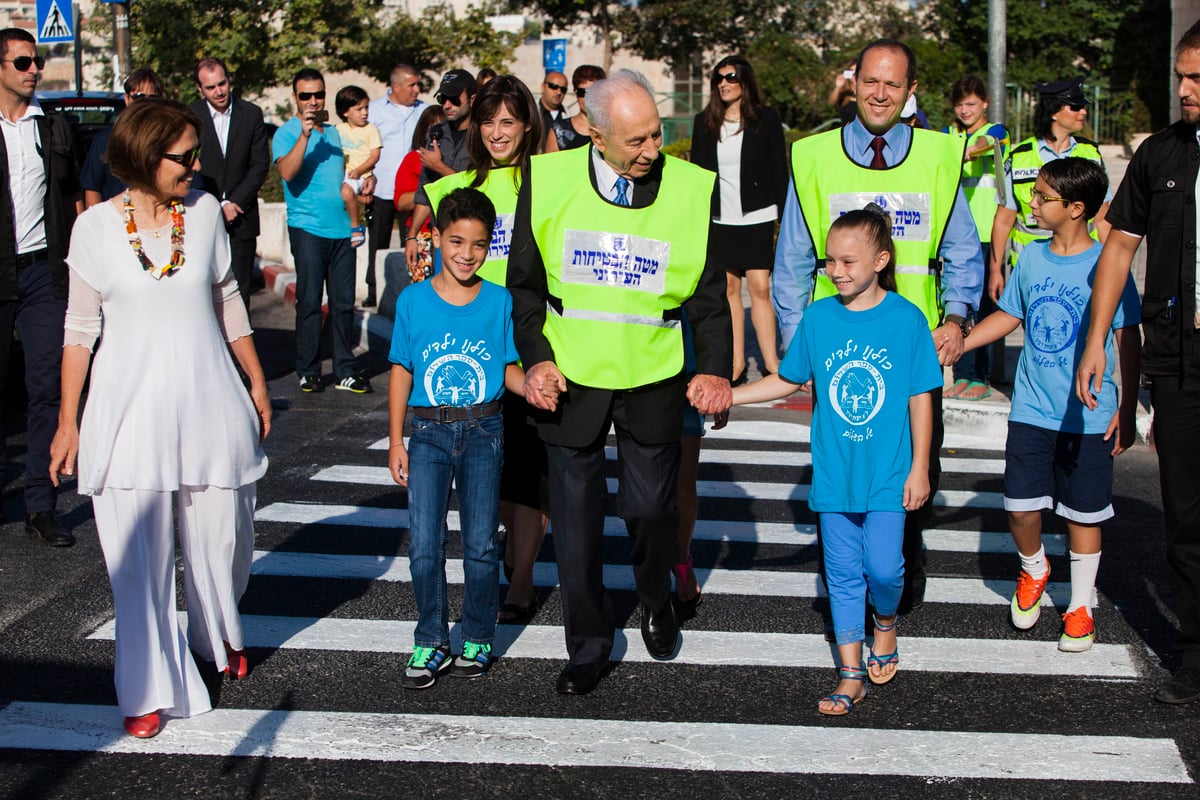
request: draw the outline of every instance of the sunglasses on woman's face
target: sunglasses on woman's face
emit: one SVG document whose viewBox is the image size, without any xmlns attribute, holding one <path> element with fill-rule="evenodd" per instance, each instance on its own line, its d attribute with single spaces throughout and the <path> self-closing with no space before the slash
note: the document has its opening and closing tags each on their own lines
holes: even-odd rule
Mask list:
<svg viewBox="0 0 1200 800">
<path fill-rule="evenodd" d="M 44 58 L 39 55 L 34 57 L 26 56 L 20 56 L 13 59 L 4 59 L 5 62 L 12 64 L 16 71 L 21 72 L 25 72 L 29 70 L 31 66 L 36 65 L 39 70 L 43 69 L 45 64 Z"/>
<path fill-rule="evenodd" d="M 718 73 L 717 78 L 717 83 L 725 81 L 731 84 L 736 85 L 740 83 L 740 80 L 736 72 L 730 72 L 726 73 Z"/>
<path fill-rule="evenodd" d="M 311 92 L 298 92 L 297 97 L 300 102 L 307 102 L 311 99 L 325 100 L 326 93 L 323 89 L 319 91 Z"/>
<path fill-rule="evenodd" d="M 585 88 L 580 88 L 575 90 L 575 96 L 580 99 L 585 98 L 587 89 Z"/>
<path fill-rule="evenodd" d="M 182 154 L 168 153 L 163 154 L 164 159 L 171 161 L 180 165 L 186 170 L 190 170 L 198 159 L 201 152 L 201 147 L 197 146 Z"/>
</svg>

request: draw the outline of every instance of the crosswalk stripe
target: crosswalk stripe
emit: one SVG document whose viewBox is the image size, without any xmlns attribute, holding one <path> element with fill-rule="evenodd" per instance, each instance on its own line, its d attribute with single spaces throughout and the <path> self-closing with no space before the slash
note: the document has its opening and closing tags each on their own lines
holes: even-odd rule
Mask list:
<svg viewBox="0 0 1200 800">
<path fill-rule="evenodd" d="M 335 554 L 320 554 L 278 551 L 255 551 L 252 574 L 278 576 L 410 582 L 409 558 Z M 704 593 L 716 595 L 728 594 L 737 595 L 809 598 L 826 596 L 815 572 L 736 570 L 696 568 L 695 573 Z M 1015 589 L 1015 581 L 968 578 L 927 578 L 926 602 L 1007 606 Z M 605 564 L 603 571 L 605 585 L 610 590 L 635 591 L 636 587 L 631 566 Z M 1042 600 L 1042 605 L 1066 607 L 1070 597 L 1070 583 L 1049 582 Z M 559 584 L 555 563 L 536 562 L 533 571 L 533 584 L 540 587 L 555 587 Z M 462 562 L 456 559 L 448 559 L 445 564 L 446 579 L 450 584 L 461 585 L 464 581 Z"/>
<path fill-rule="evenodd" d="M 809 484 L 775 483 L 744 481 L 715 481 L 701 480 L 696 482 L 699 497 L 725 499 L 803 501 L 808 500 Z M 336 465 L 319 471 L 310 479 L 320 481 L 397 488 L 387 467 L 356 465 Z M 1003 493 L 954 490 L 941 490 L 934 496 L 934 505 L 944 507 L 986 509 L 1003 509 Z M 617 478 L 606 478 L 609 494 L 617 493 Z"/>
<path fill-rule="evenodd" d="M 349 505 L 277 502 L 258 509 L 255 514 L 256 521 L 301 524 L 320 524 L 377 528 L 406 528 L 408 524 L 407 510 Z M 803 547 L 816 545 L 816 525 L 806 524 L 712 520 L 698 520 L 694 530 L 694 540 L 790 545 Z M 927 549 L 937 551 L 981 553 L 1015 553 L 1016 549 L 1008 532 L 929 529 L 923 532 Z M 1043 543 L 1048 555 L 1066 555 L 1066 534 L 1043 534 Z M 624 522 L 616 517 L 605 517 L 604 536 L 627 537 Z M 449 530 L 460 531 L 458 512 L 450 510 L 447 517 Z"/>
<path fill-rule="evenodd" d="M 812 463 L 811 451 L 781 451 L 741 450 L 702 448 L 700 452 L 700 463 L 709 464 L 794 467 L 810 467 Z M 940 461 L 943 474 L 971 474 L 1004 475 L 1004 459 L 964 458 L 944 456 Z M 390 440 L 385 438 L 374 442 L 366 449 L 383 451 L 388 449 Z M 605 446 L 606 460 L 615 461 L 617 457 L 617 447 Z"/>
<path fill-rule="evenodd" d="M 899 637 L 904 671 L 1070 676 L 1104 679 L 1138 679 L 1140 675 L 1130 646 L 1099 643 L 1085 654 L 1066 654 L 1057 650 L 1057 641 L 1043 641 Z M 253 615 L 242 615 L 245 643 L 248 647 L 388 653 L 409 653 L 412 647 L 416 621 Z M 735 654 L 737 667 L 830 668 L 835 663 L 834 648 L 821 634 L 800 634 L 683 630 L 681 646 L 672 664 L 731 666 L 731 654 Z M 566 661 L 563 627 L 556 625 L 497 625 L 493 648 L 498 657 Z M 643 647 L 638 627 L 616 631 L 611 658 L 616 661 L 658 664 Z M 115 637 L 115 622 L 107 621 L 87 638 L 109 642 Z M 453 648 L 461 649 L 461 627 L 454 625 L 451 632 Z M 186 614 L 180 612 L 180 624 L 186 627 Z"/>
<path fill-rule="evenodd" d="M 1192 784 L 1176 744 L 1172 740 L 1115 736 L 841 728 L 817 726 L 493 716 L 469 716 L 248 709 L 220 709 L 185 720 L 169 720 L 155 739 L 139 740 L 117 734 L 119 711 L 111 706 L 13 702 L 0 711 L 0 748 L 231 757 L 265 756 L 302 759 L 524 765 L 577 768 L 617 767 L 710 772 L 766 772 L 800 774 L 913 775 L 966 779 L 1061 780 L 1063 765 L 1092 781 Z"/>
</svg>

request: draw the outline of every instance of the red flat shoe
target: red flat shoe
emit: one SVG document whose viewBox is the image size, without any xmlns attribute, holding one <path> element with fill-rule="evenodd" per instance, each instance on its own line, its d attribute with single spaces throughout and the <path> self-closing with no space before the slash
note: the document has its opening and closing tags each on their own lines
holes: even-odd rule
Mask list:
<svg viewBox="0 0 1200 800">
<path fill-rule="evenodd" d="M 246 678 L 249 672 L 249 663 L 244 649 L 240 650 L 236 650 L 232 649 L 228 642 L 224 642 L 227 655 L 227 666 L 225 671 L 231 679 L 236 680 Z"/>
<path fill-rule="evenodd" d="M 133 737 L 146 739 L 156 736 L 160 731 L 161 727 L 159 713 L 157 711 L 141 716 L 124 718 L 124 727 L 127 733 Z"/>
</svg>

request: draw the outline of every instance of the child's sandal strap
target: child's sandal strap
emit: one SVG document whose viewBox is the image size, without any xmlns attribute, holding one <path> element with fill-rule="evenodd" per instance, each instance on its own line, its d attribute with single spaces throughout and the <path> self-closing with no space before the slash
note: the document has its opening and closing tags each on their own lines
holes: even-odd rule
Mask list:
<svg viewBox="0 0 1200 800">
<path fill-rule="evenodd" d="M 866 681 L 868 673 L 865 667 L 861 665 L 858 668 L 844 666 L 839 668 L 839 680 L 847 680 Z"/>
<path fill-rule="evenodd" d="M 889 624 L 883 625 L 876 615 L 872 615 L 874 629 L 878 632 L 889 632 L 895 628 L 898 620 L 898 616 L 893 616 L 893 621 Z"/>
</svg>

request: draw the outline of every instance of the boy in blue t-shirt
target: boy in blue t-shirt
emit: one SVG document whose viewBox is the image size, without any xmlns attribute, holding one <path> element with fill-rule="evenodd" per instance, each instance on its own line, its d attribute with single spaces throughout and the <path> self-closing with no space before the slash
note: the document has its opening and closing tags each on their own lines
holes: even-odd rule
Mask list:
<svg viewBox="0 0 1200 800">
<path fill-rule="evenodd" d="M 1025 324 L 1025 342 L 1017 366 L 1006 450 L 1005 507 L 1022 565 L 1010 608 L 1010 617 L 1015 627 L 1026 631 L 1036 623 L 1050 571 L 1041 542 L 1041 510 L 1052 508 L 1067 520 L 1071 569 L 1071 595 L 1058 648 L 1069 653 L 1090 650 L 1096 635 L 1090 608 L 1100 558 L 1101 522 L 1112 517 L 1112 460 L 1134 442 L 1140 360 L 1140 303 L 1131 277 L 1128 281 L 1105 345 L 1107 365 L 1096 409 L 1088 410 L 1074 395 L 1074 375 L 1085 344 L 1092 281 L 1102 245 L 1089 236 L 1088 225 L 1104 201 L 1109 181 L 1102 167 L 1086 159 L 1069 157 L 1042 166 L 1031 197 L 1032 214 L 1052 238 L 1026 246 L 998 303 L 999 311 L 982 320 L 967 337 L 965 350 L 985 346 Z M 1114 337 L 1120 354 L 1121 387 L 1120 404 L 1112 372 Z"/>
<path fill-rule="evenodd" d="M 446 669 L 452 676 L 471 678 L 483 675 L 491 665 L 498 597 L 499 486 L 503 459 L 503 419 L 500 400 L 505 388 L 521 393 L 524 376 L 513 340 L 511 295 L 505 288 L 482 280 L 477 273 L 487 255 L 495 219 L 493 203 L 475 188 L 453 190 L 439 205 L 433 239 L 443 254 L 443 269 L 431 279 L 408 287 L 398 297 L 389 361 L 393 362 L 389 384 L 389 468 L 396 483 L 409 489 L 410 568 L 419 618 L 414 634 L 414 648 L 403 679 L 404 688 L 428 689 Z M 451 661 L 445 567 L 445 525 L 452 482 L 457 496 L 464 556 L 463 653 Z M 403 442 L 403 427 L 410 405 L 414 415 L 407 449 Z"/>
</svg>

